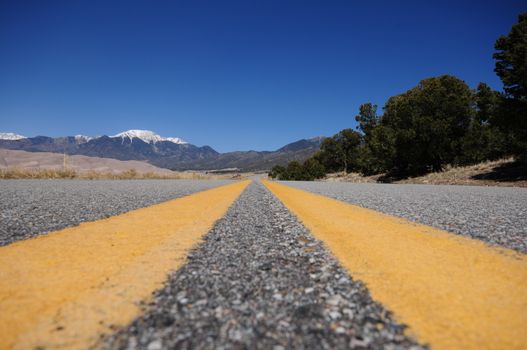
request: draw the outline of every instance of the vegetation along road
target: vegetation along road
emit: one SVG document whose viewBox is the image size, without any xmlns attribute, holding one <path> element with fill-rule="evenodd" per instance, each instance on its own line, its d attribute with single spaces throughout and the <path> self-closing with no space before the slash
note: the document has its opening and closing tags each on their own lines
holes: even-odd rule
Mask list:
<svg viewBox="0 0 527 350">
<path fill-rule="evenodd" d="M 525 349 L 527 321 L 527 189 L 442 186 L 255 181 L 1 181 L 0 187 L 0 349 L 79 349 L 83 348 L 128 349 L 203 348 L 213 349 L 248 348 L 283 349 L 293 348 L 454 349 Z"/>
</svg>

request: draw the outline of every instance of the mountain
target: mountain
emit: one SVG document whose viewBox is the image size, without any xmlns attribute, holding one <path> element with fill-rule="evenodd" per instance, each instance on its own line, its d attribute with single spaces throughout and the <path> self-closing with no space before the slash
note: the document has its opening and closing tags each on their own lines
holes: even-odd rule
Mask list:
<svg viewBox="0 0 527 350">
<path fill-rule="evenodd" d="M 275 165 L 287 165 L 288 162 L 295 160 L 302 162 L 318 151 L 324 137 L 317 137 L 309 139 L 303 139 L 286 145 L 274 151 L 240 151 L 224 153 L 220 154 L 216 157 L 203 159 L 191 162 L 180 162 L 175 169 L 181 170 L 185 169 L 202 170 L 229 168 L 237 168 L 247 171 L 268 170 Z M 161 163 L 157 163 L 158 166 L 165 166 Z"/>
<path fill-rule="evenodd" d="M 288 144 L 285 146 L 277 150 L 277 152 L 294 152 L 303 151 L 307 149 L 311 149 L 316 148 L 317 151 L 319 149 L 321 144 L 324 139 L 324 137 L 318 136 L 320 137 L 316 137 L 309 139 L 304 139 Z"/>
<path fill-rule="evenodd" d="M 87 142 L 95 138 L 97 138 L 96 137 L 81 135 L 75 135 L 74 137 L 78 144 L 82 143 Z"/>
<path fill-rule="evenodd" d="M 103 136 L 93 137 L 81 135 L 52 138 L 45 136 L 39 136 L 30 138 L 10 139 L 0 139 L 0 148 L 38 152 L 66 153 L 72 155 L 82 155 L 111 158 L 122 160 L 144 160 L 152 162 L 165 157 L 168 165 L 182 161 L 198 160 L 219 154 L 209 146 L 199 147 L 189 144 L 179 138 L 171 137 L 166 138 L 147 130 L 129 130 L 113 136 Z"/>
<path fill-rule="evenodd" d="M 168 141 L 177 144 L 187 144 L 187 142 L 179 138 L 175 137 L 168 137 L 166 138 L 154 133 L 154 132 L 146 130 L 130 130 L 123 132 L 119 133 L 111 137 L 115 138 L 119 137 L 123 139 L 126 138 L 132 141 L 137 138 L 147 143 L 154 143 L 162 141 Z"/>
<path fill-rule="evenodd" d="M 0 133 L 0 140 L 15 140 L 24 139 L 27 137 L 13 133 Z"/>
<path fill-rule="evenodd" d="M 95 137 L 80 135 L 53 138 L 44 136 L 26 138 L 22 136 L 10 133 L 0 133 L 0 148 L 33 152 L 41 152 L 64 153 L 71 155 L 82 155 L 96 157 L 112 158 L 120 160 L 141 160 L 160 167 L 176 170 L 209 170 L 229 168 L 237 168 L 241 170 L 267 170 L 277 164 L 284 165 L 293 160 L 303 161 L 319 149 L 323 138 L 303 139 L 287 145 L 275 151 L 241 151 L 224 153 L 220 154 L 209 146 L 198 147 L 176 137 L 163 137 L 151 131 L 143 130 L 128 130 L 112 136 L 99 136 Z"/>
</svg>

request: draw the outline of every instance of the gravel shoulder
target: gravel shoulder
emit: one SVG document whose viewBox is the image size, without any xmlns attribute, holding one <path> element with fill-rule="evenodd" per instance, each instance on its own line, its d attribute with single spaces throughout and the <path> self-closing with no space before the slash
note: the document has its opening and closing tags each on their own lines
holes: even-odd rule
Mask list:
<svg viewBox="0 0 527 350">
<path fill-rule="evenodd" d="M 79 224 L 86 221 L 93 221 L 190 194 L 233 182 L 224 180 L 116 180 L 1 180 L 0 185 L 0 246 L 19 240 L 30 238 L 52 231 Z"/>
<path fill-rule="evenodd" d="M 404 218 L 420 223 L 484 241 L 490 244 L 512 249 L 527 254 L 527 189 L 517 188 L 466 186 L 375 184 L 363 184 L 316 182 L 292 182 L 284 181 L 283 183 L 290 186 L 337 199 L 346 202 Z"/>
<path fill-rule="evenodd" d="M 278 350 L 287 348 L 310 349 L 356 348 L 389 349 L 423 348 L 403 333 L 405 327 L 395 322 L 390 312 L 371 299 L 367 290 L 361 282 L 353 280 L 328 252 L 267 189 L 257 182 L 250 185 L 206 237 L 204 243 L 192 251 L 185 266 L 170 276 L 163 289 L 156 292 L 151 303 L 144 306 L 144 314 L 128 326 L 102 341 L 101 346 L 107 349 L 145 349 L 152 350 L 168 348 L 231 349 L 253 348 Z"/>
</svg>

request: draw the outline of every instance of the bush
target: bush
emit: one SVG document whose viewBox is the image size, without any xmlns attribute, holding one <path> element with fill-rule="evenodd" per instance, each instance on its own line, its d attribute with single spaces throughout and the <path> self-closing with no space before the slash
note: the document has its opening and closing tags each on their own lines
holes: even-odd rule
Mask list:
<svg viewBox="0 0 527 350">
<path fill-rule="evenodd" d="M 279 165 L 275 165 L 268 174 L 269 177 L 275 179 L 281 179 L 284 175 L 286 171 L 285 167 Z"/>
<path fill-rule="evenodd" d="M 325 170 L 323 166 L 316 159 L 310 158 L 302 164 L 297 161 L 292 161 L 285 167 L 277 165 L 272 168 L 268 175 L 274 179 L 283 180 L 306 181 L 310 181 L 321 178 L 325 175 Z"/>
</svg>

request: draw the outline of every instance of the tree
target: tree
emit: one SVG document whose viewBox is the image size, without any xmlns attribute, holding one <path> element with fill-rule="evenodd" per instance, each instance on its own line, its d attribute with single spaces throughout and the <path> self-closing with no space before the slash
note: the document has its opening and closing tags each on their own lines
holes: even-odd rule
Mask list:
<svg viewBox="0 0 527 350">
<path fill-rule="evenodd" d="M 497 128 L 487 124 L 479 123 L 476 118 L 461 141 L 461 152 L 457 155 L 452 163 L 456 165 L 462 165 L 473 164 L 488 160 L 494 160 L 503 156 L 506 152 L 506 142 L 504 134 L 500 132 Z"/>
<path fill-rule="evenodd" d="M 498 38 L 495 44 L 496 51 L 492 57 L 496 60 L 495 71 L 502 81 L 504 85 L 504 89 L 508 97 L 523 101 L 527 101 L 527 12 L 519 15 L 518 23 L 513 25 L 510 33 L 506 36 L 502 36 Z"/>
<path fill-rule="evenodd" d="M 527 13 L 523 13 L 519 17 L 518 23 L 514 24 L 509 34 L 498 38 L 495 44 L 496 51 L 492 57 L 496 60 L 495 71 L 502 81 L 504 85 L 504 89 L 505 93 L 500 102 L 499 112 L 493 122 L 494 125 L 498 127 L 506 133 L 510 141 L 512 153 L 521 154 L 527 159 Z"/>
<path fill-rule="evenodd" d="M 278 179 L 282 179 L 284 175 L 286 172 L 286 168 L 280 165 L 275 165 L 268 174 L 269 177 L 274 179 L 274 178 Z"/>
<path fill-rule="evenodd" d="M 497 117 L 500 105 L 500 93 L 491 89 L 486 83 L 479 83 L 474 94 L 474 101 L 475 113 L 467 131 L 461 142 L 461 151 L 454 160 L 454 164 L 463 165 L 477 163 L 486 160 L 493 160 L 503 156 L 506 152 L 506 137 L 498 128 L 491 124 Z"/>
<path fill-rule="evenodd" d="M 319 161 L 312 157 L 312 158 L 307 159 L 303 164 L 303 171 L 305 180 L 310 180 L 318 179 L 324 177 L 325 173 L 325 169 L 324 167 Z"/>
<path fill-rule="evenodd" d="M 372 131 L 369 137 L 365 138 L 365 142 L 360 151 L 359 162 L 360 172 L 365 175 L 371 175 L 385 172 L 397 168 L 395 161 L 396 157 L 395 140 L 395 131 L 381 122 L 372 130 Z"/>
<path fill-rule="evenodd" d="M 342 152 L 339 151 L 337 142 L 334 136 L 332 137 L 324 138 L 319 151 L 313 157 L 318 161 L 324 166 L 326 170 L 330 172 L 339 171 L 343 170 Z"/>
<path fill-rule="evenodd" d="M 351 171 L 358 170 L 359 160 L 359 147 L 361 144 L 362 139 L 360 134 L 350 128 L 341 130 L 338 134 L 337 133 L 334 137 L 336 144 L 337 151 L 340 155 L 340 158 L 342 162 L 342 167 L 345 172 L 349 172 Z"/>
<path fill-rule="evenodd" d="M 386 130 L 380 126 L 381 116 L 377 116 L 377 106 L 369 102 L 359 106 L 359 113 L 355 118 L 358 124 L 356 128 L 363 134 L 361 145 L 358 147 L 357 154 L 358 152 L 357 168 L 362 174 L 369 175 L 382 172 L 387 168 L 386 163 L 389 163 L 392 157 L 390 143 L 386 141 Z"/>
<path fill-rule="evenodd" d="M 303 173 L 303 169 L 301 164 L 297 161 L 292 161 L 288 163 L 286 170 L 286 176 L 285 180 L 289 180 L 300 181 L 305 179 L 305 177 Z"/>
<path fill-rule="evenodd" d="M 368 102 L 360 105 L 359 110 L 359 114 L 354 118 L 358 122 L 357 129 L 360 130 L 367 138 L 378 124 L 379 117 L 377 115 L 377 105 L 373 105 L 372 103 Z"/>
<path fill-rule="evenodd" d="M 461 152 L 462 140 L 468 129 L 474 112 L 473 105 L 473 94 L 465 82 L 453 76 L 446 75 L 438 77 L 424 79 L 417 86 L 403 94 L 389 98 L 384 108 L 384 114 L 380 122 L 381 134 L 385 141 L 393 144 L 381 148 L 393 153 L 391 161 L 392 171 L 402 174 L 413 175 L 430 171 L 440 171 L 445 164 L 452 163 L 457 155 Z"/>
<path fill-rule="evenodd" d="M 475 95 L 475 101 L 477 118 L 480 123 L 488 123 L 496 118 L 497 111 L 499 107 L 500 98 L 500 94 L 496 91 L 492 90 L 486 83 L 480 82 L 477 87 Z"/>
</svg>

